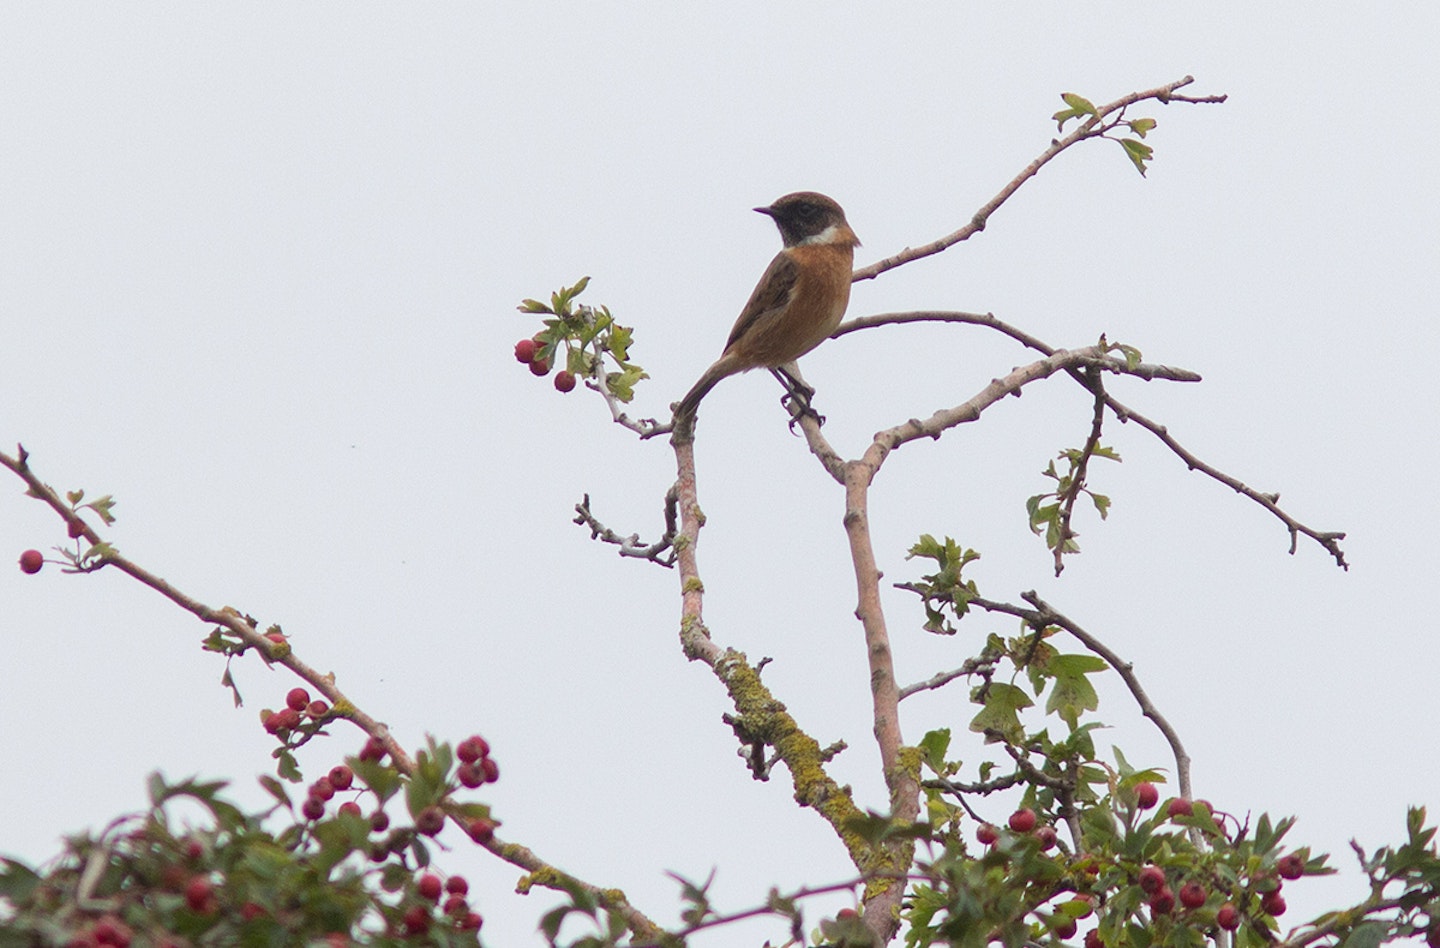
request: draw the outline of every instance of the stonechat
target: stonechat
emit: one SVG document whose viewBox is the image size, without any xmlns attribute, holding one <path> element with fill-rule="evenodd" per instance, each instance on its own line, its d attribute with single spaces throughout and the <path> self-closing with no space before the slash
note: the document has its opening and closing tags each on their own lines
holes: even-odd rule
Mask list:
<svg viewBox="0 0 1440 948">
<path fill-rule="evenodd" d="M 676 411 L 677 426 L 691 426 L 700 400 L 722 379 L 757 367 L 772 369 L 803 401 L 810 393 L 799 376 L 795 362 L 830 336 L 838 326 L 846 310 L 851 289 L 854 249 L 860 243 L 838 202 L 818 192 L 803 191 L 785 195 L 768 206 L 753 209 L 772 218 L 779 229 L 784 245 L 766 269 L 733 327 L 721 356 L 710 366 L 681 401 Z"/>
</svg>

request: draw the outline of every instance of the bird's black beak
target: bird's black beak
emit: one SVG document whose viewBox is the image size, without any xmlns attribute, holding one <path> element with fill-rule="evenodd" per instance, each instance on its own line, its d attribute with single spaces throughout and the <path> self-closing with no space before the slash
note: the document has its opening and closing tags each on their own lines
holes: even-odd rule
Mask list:
<svg viewBox="0 0 1440 948">
<path fill-rule="evenodd" d="M 768 205 L 764 207 L 756 207 L 752 209 L 756 212 L 764 214 L 773 218 L 774 216 L 774 209 Z"/>
</svg>

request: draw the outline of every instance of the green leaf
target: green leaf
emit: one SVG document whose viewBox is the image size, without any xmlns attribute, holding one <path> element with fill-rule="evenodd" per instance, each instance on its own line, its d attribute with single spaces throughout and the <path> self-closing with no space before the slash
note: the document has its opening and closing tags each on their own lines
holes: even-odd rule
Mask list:
<svg viewBox="0 0 1440 948">
<path fill-rule="evenodd" d="M 1091 499 L 1096 509 L 1102 520 L 1106 519 L 1108 515 L 1108 511 L 1111 505 L 1111 499 L 1107 496 L 1090 492 Z"/>
<path fill-rule="evenodd" d="M 267 774 L 259 776 L 258 781 L 263 788 L 283 806 L 293 809 L 293 804 L 283 783 Z"/>
<path fill-rule="evenodd" d="M 1073 110 L 1079 113 L 1093 115 L 1097 115 L 1098 113 L 1094 105 L 1087 99 L 1074 93 L 1062 93 L 1062 100 Z"/>
<path fill-rule="evenodd" d="M 1129 121 L 1128 124 L 1133 133 L 1143 138 L 1148 132 L 1156 127 L 1156 120 L 1148 118 L 1143 118 Z"/>
<path fill-rule="evenodd" d="M 526 298 L 516 307 L 520 311 L 526 313 L 537 313 L 554 314 L 549 306 L 537 300 Z"/>
<path fill-rule="evenodd" d="M 1379 945 L 1387 940 L 1388 927 L 1384 924 L 1377 922 L 1364 922 L 1353 929 L 1348 936 L 1341 944 L 1341 948 L 1378 948 Z"/>
<path fill-rule="evenodd" d="M 925 756 L 926 762 L 938 773 L 944 775 L 945 757 L 951 738 L 951 732 L 948 727 L 927 732 L 919 742 L 919 746 Z"/>
<path fill-rule="evenodd" d="M 40 884 L 42 877 L 29 867 L 13 859 L 0 857 L 0 898 L 15 903 L 28 898 Z"/>
<path fill-rule="evenodd" d="M 990 682 L 982 700 L 983 708 L 970 722 L 969 729 L 977 734 L 995 730 L 1013 741 L 1023 738 L 1023 729 L 1020 724 L 1018 712 L 1033 705 L 1033 701 L 1020 688 L 1006 683 Z"/>
<path fill-rule="evenodd" d="M 1145 176 L 1147 170 L 1146 163 L 1153 157 L 1153 148 L 1135 139 L 1126 138 L 1119 142 L 1125 150 L 1127 155 L 1140 173 Z"/>
</svg>

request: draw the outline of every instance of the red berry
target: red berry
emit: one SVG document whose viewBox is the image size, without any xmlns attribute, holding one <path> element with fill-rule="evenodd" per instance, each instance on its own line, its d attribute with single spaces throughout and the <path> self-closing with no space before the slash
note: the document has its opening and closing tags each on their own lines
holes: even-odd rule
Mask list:
<svg viewBox="0 0 1440 948">
<path fill-rule="evenodd" d="M 1143 782 L 1135 787 L 1136 800 L 1138 808 L 1143 810 L 1152 808 L 1158 803 L 1159 791 L 1153 783 Z"/>
<path fill-rule="evenodd" d="M 1162 869 L 1153 865 L 1149 865 L 1140 870 L 1138 877 L 1138 883 L 1144 892 L 1152 895 L 1165 885 L 1165 875 Z"/>
<path fill-rule="evenodd" d="M 358 803 L 352 801 L 343 802 L 338 808 L 338 812 L 342 814 L 348 814 L 358 818 L 363 816 L 362 811 Z"/>
<path fill-rule="evenodd" d="M 301 809 L 302 814 L 307 819 L 313 821 L 321 819 L 324 815 L 325 810 L 324 801 L 310 795 L 305 801 Z"/>
<path fill-rule="evenodd" d="M 284 731 L 293 729 L 299 725 L 300 721 L 298 713 L 288 707 L 272 713 L 264 719 L 263 724 L 268 733 L 275 734 Z"/>
<path fill-rule="evenodd" d="M 853 908 L 846 907 L 839 910 L 836 916 L 837 920 L 849 920 L 858 919 L 858 912 Z"/>
<path fill-rule="evenodd" d="M 413 905 L 403 914 L 403 923 L 407 933 L 413 935 L 423 934 L 429 930 L 431 923 L 431 918 L 428 909 L 421 905 Z"/>
<path fill-rule="evenodd" d="M 1218 910 L 1216 916 L 1217 924 L 1223 929 L 1230 931 L 1236 930 L 1240 923 L 1239 913 L 1235 905 L 1230 902 L 1225 902 Z"/>
<path fill-rule="evenodd" d="M 478 931 L 483 924 L 483 918 L 477 913 L 471 912 L 465 919 L 461 921 L 458 927 L 463 931 Z"/>
<path fill-rule="evenodd" d="M 457 755 L 460 760 L 468 763 L 476 761 L 488 755 L 490 749 L 488 744 L 482 736 L 473 735 L 460 742 L 457 748 Z"/>
<path fill-rule="evenodd" d="M 987 846 L 995 843 L 998 839 L 999 834 L 997 828 L 991 824 L 985 823 L 979 826 L 976 831 L 976 837 L 979 842 Z"/>
<path fill-rule="evenodd" d="M 1196 882 L 1192 881 L 1182 886 L 1178 895 L 1180 903 L 1186 908 L 1193 909 L 1204 905 L 1207 899 L 1206 889 Z"/>
<path fill-rule="evenodd" d="M 365 761 L 374 761 L 379 762 L 385 757 L 387 752 L 384 744 L 376 738 L 370 737 L 358 755 L 360 760 Z"/>
<path fill-rule="evenodd" d="M 1282 878 L 1289 880 L 1299 879 L 1304 873 L 1304 861 L 1299 855 L 1291 853 L 1280 858 L 1277 863 L 1277 871 Z"/>
<path fill-rule="evenodd" d="M 385 811 L 381 810 L 377 810 L 372 815 L 370 819 L 371 828 L 373 832 L 384 832 L 390 826 L 390 819 Z"/>
<path fill-rule="evenodd" d="M 556 390 L 562 393 L 567 393 L 573 390 L 576 385 L 576 379 L 575 375 L 567 370 L 562 370 L 556 374 L 553 383 Z"/>
<path fill-rule="evenodd" d="M 431 901 L 438 901 L 444 890 L 443 883 L 439 876 L 432 873 L 426 873 L 420 877 L 417 883 L 417 891 L 422 898 Z"/>
<path fill-rule="evenodd" d="M 417 831 L 424 835 L 435 836 L 443 829 L 445 822 L 445 815 L 443 810 L 435 806 L 425 807 L 417 816 L 415 824 Z"/>
<path fill-rule="evenodd" d="M 1077 930 L 1077 924 L 1075 920 L 1067 915 L 1057 915 L 1052 917 L 1050 926 L 1054 934 L 1061 938 L 1069 938 L 1075 935 Z"/>
<path fill-rule="evenodd" d="M 194 839 L 186 840 L 185 849 L 186 858 L 192 861 L 198 861 L 204 854 L 204 847 L 202 843 Z"/>
<path fill-rule="evenodd" d="M 484 774 L 485 782 L 492 783 L 498 781 L 499 774 L 498 765 L 492 758 L 484 757 L 479 762 Z"/>
<path fill-rule="evenodd" d="M 528 364 L 533 361 L 535 354 L 539 347 L 533 339 L 526 338 L 521 340 L 515 344 L 514 353 L 516 360 L 524 364 Z"/>
<path fill-rule="evenodd" d="M 466 829 L 473 841 L 482 844 L 488 843 L 493 838 L 496 825 L 494 821 L 482 817 L 472 820 Z"/>
<path fill-rule="evenodd" d="M 1190 816 L 1193 812 L 1193 805 L 1191 801 L 1180 797 L 1171 799 L 1167 808 L 1167 815 L 1172 818 L 1183 816 Z"/>
<path fill-rule="evenodd" d="M 1151 897 L 1149 903 L 1153 913 L 1162 915 L 1169 914 L 1175 907 L 1175 895 L 1168 885 L 1162 885 Z"/>
<path fill-rule="evenodd" d="M 43 566 L 44 562 L 43 554 L 40 551 L 33 549 L 23 551 L 19 559 L 19 564 L 22 571 L 27 574 L 34 574 L 39 572 Z"/>
<path fill-rule="evenodd" d="M 462 918 L 469 914 L 469 908 L 468 903 L 463 895 L 455 894 L 451 894 L 446 900 L 443 907 L 443 911 L 447 915 L 458 918 Z"/>
<path fill-rule="evenodd" d="M 320 718 L 327 714 L 330 706 L 325 701 L 317 699 L 309 703 L 305 711 L 313 718 Z"/>
<path fill-rule="evenodd" d="M 457 769 L 457 778 L 464 787 L 474 789 L 484 784 L 485 780 L 484 770 L 479 763 L 462 763 Z"/>
<path fill-rule="evenodd" d="M 189 881 L 184 890 L 184 896 L 187 906 L 196 913 L 204 913 L 207 908 L 212 906 L 214 888 L 209 879 L 203 876 L 196 876 Z"/>
<path fill-rule="evenodd" d="M 310 701 L 310 697 L 308 691 L 303 688 L 297 687 L 292 689 L 287 693 L 286 700 L 286 705 L 298 713 L 305 711 Z"/>
<path fill-rule="evenodd" d="M 1084 941 L 1085 948 L 1103 948 L 1103 942 L 1099 934 L 1098 929 L 1091 929 L 1086 935 Z"/>
<path fill-rule="evenodd" d="M 1009 818 L 1008 825 L 1014 831 L 1020 833 L 1028 833 L 1035 827 L 1037 820 L 1036 814 L 1030 808 L 1023 808 L 1014 812 Z"/>
<path fill-rule="evenodd" d="M 452 875 L 446 880 L 445 887 L 446 891 L 450 893 L 463 896 L 467 894 L 469 889 L 467 880 L 462 875 Z"/>
<path fill-rule="evenodd" d="M 69 522 L 67 526 L 67 531 L 70 538 L 77 539 L 84 535 L 86 527 L 84 522 L 77 518 Z"/>
<path fill-rule="evenodd" d="M 115 946 L 115 948 L 125 948 L 131 943 L 131 934 L 127 927 L 112 916 L 106 916 L 97 921 L 91 932 L 91 936 L 96 944 Z"/>
<path fill-rule="evenodd" d="M 321 777 L 312 784 L 309 790 L 309 795 L 324 802 L 328 801 L 334 797 L 336 791 L 333 785 L 327 777 Z"/>
<path fill-rule="evenodd" d="M 551 366 L 549 361 L 542 359 L 538 359 L 531 362 L 529 367 L 532 374 L 542 377 L 549 373 Z"/>
<path fill-rule="evenodd" d="M 353 783 L 353 771 L 349 766 L 341 764 L 334 767 L 328 772 L 328 778 L 335 789 L 341 791 L 349 789 Z"/>
<path fill-rule="evenodd" d="M 1287 910 L 1287 903 L 1278 888 L 1262 894 L 1260 903 L 1263 911 L 1272 916 L 1280 916 Z"/>
<path fill-rule="evenodd" d="M 246 921 L 254 920 L 262 917 L 267 914 L 264 908 L 260 905 L 252 901 L 247 901 L 241 906 L 240 911 L 241 917 Z"/>
<path fill-rule="evenodd" d="M 1039 841 L 1041 850 L 1045 851 L 1053 848 L 1057 841 L 1058 837 L 1056 832 L 1052 826 L 1040 826 L 1035 832 L 1035 837 Z"/>
</svg>

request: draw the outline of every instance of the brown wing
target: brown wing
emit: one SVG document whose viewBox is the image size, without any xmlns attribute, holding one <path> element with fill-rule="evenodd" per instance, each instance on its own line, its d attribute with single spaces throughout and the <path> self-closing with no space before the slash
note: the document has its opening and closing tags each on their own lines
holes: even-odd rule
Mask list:
<svg viewBox="0 0 1440 948">
<path fill-rule="evenodd" d="M 724 350 L 728 352 L 735 342 L 753 326 L 768 315 L 780 310 L 788 303 L 799 274 L 799 268 L 790 255 L 782 251 L 771 262 L 757 284 L 731 331 Z"/>
</svg>

